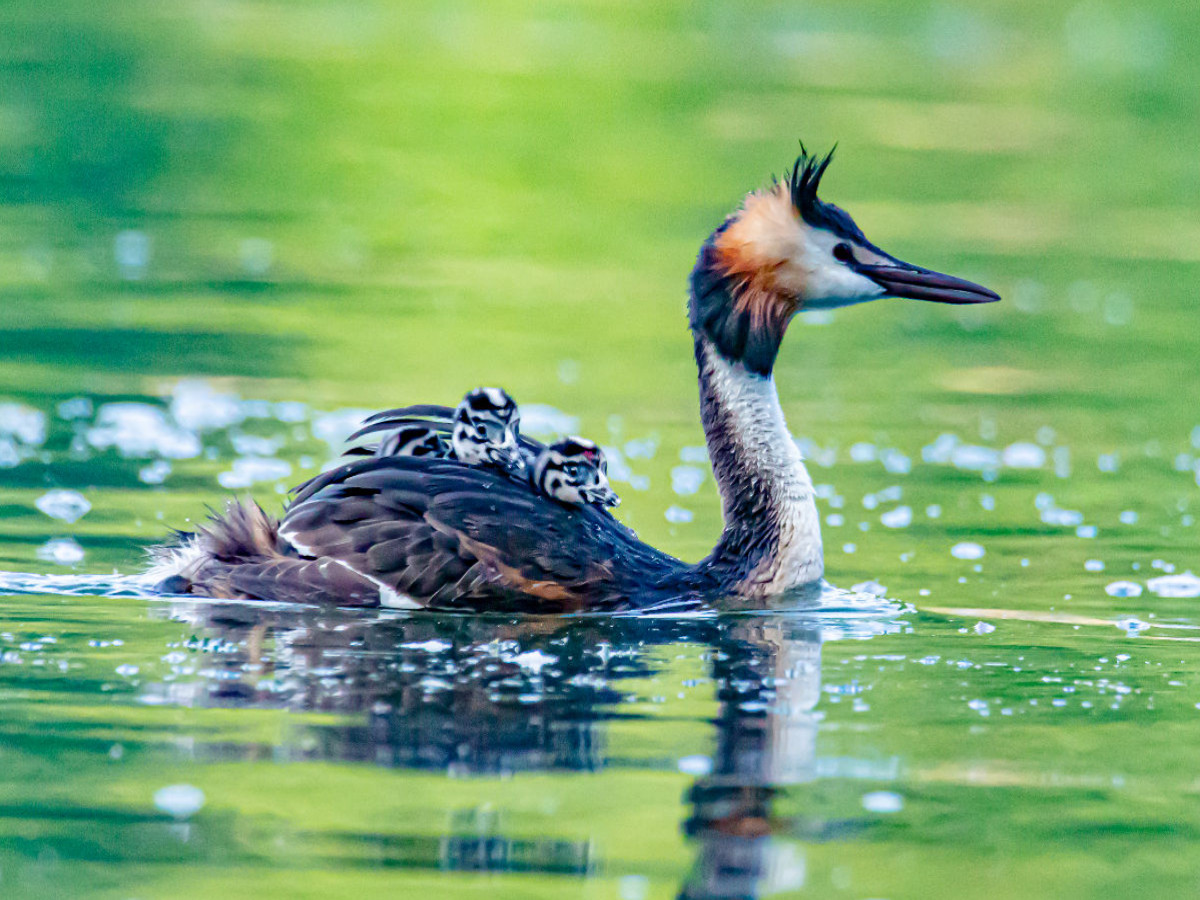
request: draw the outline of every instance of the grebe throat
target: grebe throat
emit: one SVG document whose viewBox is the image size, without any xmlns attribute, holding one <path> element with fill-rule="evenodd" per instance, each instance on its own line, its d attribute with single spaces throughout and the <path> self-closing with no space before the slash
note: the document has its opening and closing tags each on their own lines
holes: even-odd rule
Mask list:
<svg viewBox="0 0 1200 900">
<path fill-rule="evenodd" d="M 727 359 L 701 331 L 694 336 L 700 377 L 701 416 L 715 476 L 722 499 L 724 529 L 718 545 L 704 564 L 723 586 L 739 596 L 761 598 L 818 580 L 823 574 L 822 544 L 812 482 L 784 419 L 772 376 L 756 374 L 738 362 Z"/>
</svg>

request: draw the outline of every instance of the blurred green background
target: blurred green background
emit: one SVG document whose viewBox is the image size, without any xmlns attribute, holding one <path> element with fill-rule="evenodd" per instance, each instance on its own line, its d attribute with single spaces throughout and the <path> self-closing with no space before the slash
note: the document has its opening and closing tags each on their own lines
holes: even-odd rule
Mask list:
<svg viewBox="0 0 1200 900">
<path fill-rule="evenodd" d="M 1196 565 L 1200 433 L 1195 388 L 1200 347 L 1193 309 L 1199 248 L 1200 15 L 1186 3 L 1153 2 L 422 2 L 6 0 L 0 21 L 0 565 L 20 572 L 136 572 L 143 548 L 236 489 L 278 509 L 281 491 L 325 463 L 359 410 L 455 399 L 481 382 L 577 418 L 580 430 L 619 452 L 623 517 L 647 540 L 691 560 L 703 556 L 721 530 L 717 491 L 693 448 L 702 444 L 683 294 L 697 247 L 743 195 L 791 165 L 799 146 L 840 146 L 822 194 L 850 211 L 871 239 L 899 257 L 988 284 L 1006 302 L 974 310 L 893 301 L 796 320 L 776 371 L 781 398 L 822 492 L 828 576 L 842 587 L 874 579 L 907 604 L 915 632 L 874 638 L 869 665 L 838 644 L 825 651 L 825 678 L 880 688 L 867 710 L 826 706 L 817 745 L 838 758 L 896 759 L 892 789 L 923 785 L 900 816 L 861 842 L 823 830 L 803 897 L 1185 896 L 1199 890 L 1194 778 L 1174 755 L 1198 739 L 1189 599 L 1141 592 L 1146 580 Z M 671 698 L 653 710 L 589 707 L 579 715 L 614 725 L 606 773 L 454 782 L 316 752 L 277 709 L 209 710 L 191 694 L 148 704 L 156 678 L 208 687 L 222 683 L 203 662 L 181 673 L 162 660 L 193 634 L 146 601 L 11 597 L 8 645 L 58 634 L 58 644 L 0 664 L 7 714 L 0 714 L 0 887 L 34 896 L 255 896 L 334 896 L 366 889 L 412 896 L 675 896 L 697 849 L 683 840 L 679 760 L 708 751 L 718 696 L 674 699 L 711 651 L 650 639 L 647 664 L 671 690 L 629 673 L 630 695 Z M 403 853 L 370 872 L 318 832 L 418 825 L 436 837 L 463 827 L 446 809 L 506 810 L 521 829 L 569 834 L 601 859 L 572 874 L 407 876 Z M 1141 668 L 1120 682 L 1140 699 L 1119 712 L 1077 702 L 998 736 L 962 704 L 989 691 L 1021 703 L 1072 668 L 1106 666 L 1136 640 Z M 223 841 L 175 852 L 178 826 L 152 819 L 151 794 L 171 779 L 203 784 Z M 104 404 L 129 402 L 160 410 L 169 439 L 199 439 L 193 451 L 141 450 L 97 436 Z M 859 781 L 834 765 L 835 774 L 788 796 L 785 843 L 809 838 L 808 814 L 847 819 Z M 82 492 L 92 507 L 77 523 L 49 517 L 35 505 L 52 488 Z M 1172 644 L 1110 627 L 1131 617 L 1180 627 Z M 237 747 L 257 761 L 205 766 L 203 746 Z M 971 631 L 982 609 L 1017 615 L 991 637 Z M 903 660 L 969 658 L 977 668 L 920 668 Z M 963 541 L 985 549 L 978 562 L 950 552 Z M 403 796 L 404 810 L 374 808 L 378 796 Z M 88 642 L 125 639 L 116 659 Z M 51 781 L 65 804 L 44 818 Z"/>
</svg>

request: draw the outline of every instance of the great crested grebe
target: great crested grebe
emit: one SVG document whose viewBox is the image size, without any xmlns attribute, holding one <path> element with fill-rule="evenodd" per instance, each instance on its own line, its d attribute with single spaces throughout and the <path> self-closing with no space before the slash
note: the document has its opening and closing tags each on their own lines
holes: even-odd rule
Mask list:
<svg viewBox="0 0 1200 900">
<path fill-rule="evenodd" d="M 155 550 L 152 576 L 162 578 L 164 590 L 230 597 L 346 605 L 548 612 L 638 608 L 681 598 L 720 598 L 748 606 L 818 580 L 823 576 L 822 545 L 812 483 L 785 423 L 771 372 L 788 324 L 800 310 L 831 309 L 890 296 L 964 305 L 1000 299 L 986 287 L 903 262 L 871 244 L 845 211 L 818 198 L 817 189 L 832 156 L 812 157 L 803 151 L 788 177 L 750 194 L 702 246 L 690 279 L 689 318 L 699 376 L 701 419 L 722 505 L 725 527 L 713 552 L 690 565 L 647 545 L 595 503 L 575 507 L 554 501 L 496 467 L 476 467 L 433 456 L 374 456 L 338 466 L 301 485 L 279 522 L 255 505 L 234 504 L 176 545 Z M 396 424 L 423 414 L 444 422 L 446 407 L 412 407 L 378 417 Z"/>
</svg>

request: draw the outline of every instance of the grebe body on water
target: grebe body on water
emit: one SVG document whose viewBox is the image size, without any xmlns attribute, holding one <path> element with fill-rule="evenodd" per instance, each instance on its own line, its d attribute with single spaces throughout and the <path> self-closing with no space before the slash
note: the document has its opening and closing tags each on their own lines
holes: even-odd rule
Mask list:
<svg viewBox="0 0 1200 900">
<path fill-rule="evenodd" d="M 584 503 L 560 502 L 532 480 L 513 477 L 512 465 L 474 465 L 436 455 L 374 455 L 337 466 L 300 486 L 279 522 L 254 505 L 235 504 L 174 546 L 156 549 L 152 576 L 163 578 L 163 589 L 214 596 L 360 606 L 554 612 L 636 608 L 722 596 L 748 606 L 822 579 L 822 545 L 812 483 L 784 419 L 771 373 L 789 322 L 800 310 L 837 308 L 890 296 L 959 304 L 993 302 L 1000 297 L 981 285 L 902 262 L 870 243 L 846 212 L 817 198 L 817 187 L 832 157 L 801 155 L 788 177 L 749 195 L 703 244 L 690 279 L 688 310 L 699 377 L 701 419 L 723 510 L 724 530 L 711 554 L 691 565 L 645 544 L 606 511 L 603 493 Z M 450 410 L 429 405 L 380 414 L 354 437 L 425 423 L 443 430 Z M 512 429 L 513 457 L 526 466 L 544 450 Z"/>
</svg>

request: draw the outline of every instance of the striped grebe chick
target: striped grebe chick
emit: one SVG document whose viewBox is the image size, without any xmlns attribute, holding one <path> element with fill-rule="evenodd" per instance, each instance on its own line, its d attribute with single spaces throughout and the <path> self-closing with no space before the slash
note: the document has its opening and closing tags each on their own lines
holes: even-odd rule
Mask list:
<svg viewBox="0 0 1200 900">
<path fill-rule="evenodd" d="M 435 407 L 413 407 L 414 412 L 395 410 L 373 416 L 348 439 L 351 443 L 374 432 L 382 434 L 373 451 L 367 446 L 352 446 L 346 453 L 350 456 L 373 455 L 377 457 L 422 456 L 457 460 L 471 466 L 493 465 L 507 471 L 522 471 L 525 467 L 525 457 L 521 449 L 519 431 L 519 409 L 512 397 L 501 388 L 479 387 L 468 392 L 452 413 L 433 416 L 428 414 L 429 410 L 450 411 Z"/>
<path fill-rule="evenodd" d="M 592 504 L 602 507 L 616 507 L 621 501 L 609 484 L 607 476 L 607 463 L 602 450 L 593 442 L 584 438 L 573 436 L 553 442 L 539 453 L 532 467 L 531 478 L 536 489 L 543 495 L 568 505 L 580 506 Z"/>
<path fill-rule="evenodd" d="M 347 605 L 546 612 L 641 608 L 713 598 L 748 607 L 819 580 L 823 574 L 822 544 L 812 483 L 782 413 L 772 372 L 789 323 L 801 310 L 830 309 L 891 297 L 956 304 L 992 302 L 1000 296 L 980 285 L 904 262 L 872 244 L 845 211 L 818 198 L 818 186 L 831 160 L 802 153 L 787 177 L 751 194 L 703 243 L 689 281 L 688 314 L 699 378 L 700 417 L 722 505 L 724 528 L 711 554 L 689 564 L 642 542 L 599 503 L 567 504 L 495 465 L 468 465 L 434 456 L 373 456 L 341 464 L 299 486 L 280 521 L 253 505 L 231 504 L 228 510 L 173 546 L 157 549 L 152 574 L 177 589 L 215 596 Z M 416 420 L 443 424 L 458 415 L 444 407 L 416 406 L 383 414 L 365 428 L 380 431 Z M 502 466 L 509 453 L 523 458 L 544 448 L 518 436 L 514 409 L 513 428 L 487 432 L 502 452 L 482 454 Z"/>
</svg>

